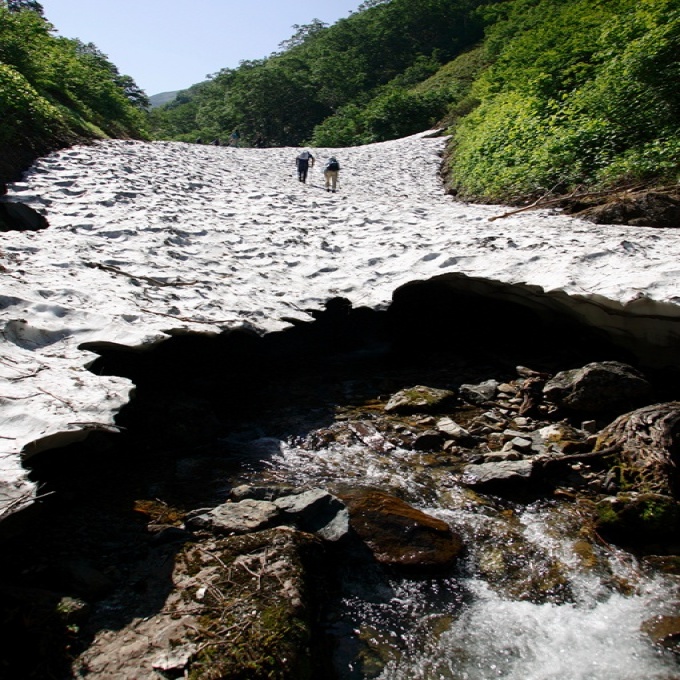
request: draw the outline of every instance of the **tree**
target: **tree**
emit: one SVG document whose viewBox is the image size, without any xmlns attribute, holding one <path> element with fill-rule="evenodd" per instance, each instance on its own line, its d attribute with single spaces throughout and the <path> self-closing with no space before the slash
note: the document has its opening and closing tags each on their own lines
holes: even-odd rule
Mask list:
<svg viewBox="0 0 680 680">
<path fill-rule="evenodd" d="M 42 5 L 35 0 L 7 0 L 5 3 L 10 12 L 18 12 L 24 10 L 30 10 L 44 17 L 44 11 Z"/>
</svg>

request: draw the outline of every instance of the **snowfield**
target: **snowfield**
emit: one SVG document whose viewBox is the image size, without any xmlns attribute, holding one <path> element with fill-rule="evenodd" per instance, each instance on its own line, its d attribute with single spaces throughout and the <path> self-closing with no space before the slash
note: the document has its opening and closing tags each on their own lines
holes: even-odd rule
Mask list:
<svg viewBox="0 0 680 680">
<path fill-rule="evenodd" d="M 662 317 L 669 322 L 660 333 L 664 342 L 675 342 L 680 311 L 680 231 L 595 225 L 548 211 L 529 211 L 491 221 L 507 208 L 464 204 L 446 195 L 438 173 L 446 139 L 425 133 L 400 140 L 347 149 L 311 149 L 317 161 L 304 185 L 297 180 L 294 160 L 300 149 L 240 149 L 167 142 L 110 141 L 63 150 L 39 160 L 10 190 L 5 200 L 24 202 L 48 218 L 49 229 L 0 233 L 1 314 L 0 403 L 0 518 L 28 503 L 36 492 L 21 463 L 23 457 L 82 438 L 91 430 L 113 428 L 115 414 L 128 401 L 133 384 L 123 378 L 93 375 L 86 367 L 97 357 L 90 349 L 109 346 L 150 347 L 178 331 L 213 333 L 246 325 L 263 333 L 283 329 L 291 318 L 311 320 L 305 309 L 319 309 L 328 298 L 343 296 L 360 306 L 387 306 L 395 289 L 408 282 L 453 273 L 568 295 L 595 317 Z M 322 161 L 335 154 L 341 164 L 338 194 L 323 189 Z"/>
</svg>

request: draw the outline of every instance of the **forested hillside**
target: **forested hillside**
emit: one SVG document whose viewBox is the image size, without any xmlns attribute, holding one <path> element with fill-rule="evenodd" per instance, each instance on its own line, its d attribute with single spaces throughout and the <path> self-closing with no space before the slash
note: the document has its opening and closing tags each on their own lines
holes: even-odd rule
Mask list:
<svg viewBox="0 0 680 680">
<path fill-rule="evenodd" d="M 489 0 L 374 0 L 365 3 L 360 10 L 330 27 L 317 20 L 307 25 L 297 26 L 295 36 L 281 45 L 281 51 L 263 59 L 244 62 L 236 69 L 223 69 L 207 82 L 201 83 L 180 94 L 176 101 L 154 111 L 151 118 L 153 131 L 159 138 L 186 140 L 224 138 L 236 127 L 248 141 L 260 134 L 270 146 L 297 145 L 305 141 L 332 146 L 366 143 L 403 136 L 427 128 L 446 112 L 449 92 L 437 89 L 418 91 L 411 90 L 457 56 L 480 41 L 483 35 L 482 17 L 474 11 Z"/>
<path fill-rule="evenodd" d="M 148 104 L 147 98 L 130 77 L 120 74 L 117 68 L 93 44 L 55 36 L 53 27 L 44 16 L 42 6 L 33 0 L 0 0 L 0 146 L 0 182 L 15 177 L 37 156 L 50 150 L 88 139 L 110 137 L 147 138 L 145 109 Z"/>
<path fill-rule="evenodd" d="M 151 113 L 152 133 L 160 138 L 185 140 L 226 138 L 235 127 L 247 141 L 261 134 L 268 145 L 348 146 L 396 138 L 440 124 L 453 136 L 448 159 L 450 185 L 460 196 L 474 200 L 515 201 L 548 192 L 568 193 L 579 187 L 604 188 L 633 183 L 677 183 L 680 162 L 680 0 L 508 0 L 497 2 L 478 0 L 375 0 L 363 4 L 359 11 L 329 27 L 317 21 L 303 27 L 274 54 L 257 61 L 245 62 L 181 93 L 175 101 Z"/>
</svg>

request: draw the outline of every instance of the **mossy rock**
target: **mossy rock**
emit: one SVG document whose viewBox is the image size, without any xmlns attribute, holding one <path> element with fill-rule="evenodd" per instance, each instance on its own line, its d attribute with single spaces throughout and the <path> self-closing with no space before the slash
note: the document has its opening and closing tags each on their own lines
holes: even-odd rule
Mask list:
<svg viewBox="0 0 680 680">
<path fill-rule="evenodd" d="M 185 551 L 184 559 L 196 585 L 188 589 L 194 606 L 203 607 L 196 642 L 199 650 L 192 660 L 188 678 L 192 680 L 216 680 L 224 678 L 244 680 L 311 680 L 315 675 L 312 657 L 313 636 L 312 623 L 315 619 L 315 574 L 323 573 L 321 543 L 312 535 L 286 528 L 278 528 L 220 540 L 209 547 L 191 546 Z"/>
<path fill-rule="evenodd" d="M 680 528 L 680 503 L 669 496 L 651 494 L 620 494 L 615 497 L 606 498 L 596 504 L 596 527 L 599 532 L 609 539 L 628 545 L 642 545 L 657 541 L 675 540 Z"/>
</svg>

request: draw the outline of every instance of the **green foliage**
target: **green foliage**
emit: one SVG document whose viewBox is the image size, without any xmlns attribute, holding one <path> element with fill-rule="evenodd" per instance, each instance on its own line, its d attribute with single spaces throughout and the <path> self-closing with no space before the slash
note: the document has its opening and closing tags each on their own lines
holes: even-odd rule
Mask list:
<svg viewBox="0 0 680 680">
<path fill-rule="evenodd" d="M 11 157 L 22 163 L 33 154 L 72 143 L 76 140 L 102 136 L 125 137 L 144 137 L 146 124 L 144 109 L 149 103 L 145 95 L 128 76 L 122 75 L 94 45 L 51 35 L 52 26 L 44 19 L 39 2 L 0 2 L 0 117 L 3 122 L 0 132 L 0 149 L 3 160 L 0 164 L 0 175 L 14 174 L 20 169 L 7 159 Z"/>
<path fill-rule="evenodd" d="M 491 200 L 510 200 L 551 189 L 563 190 L 583 184 L 606 186 L 633 180 L 675 181 L 680 170 L 680 92 L 677 86 L 680 74 L 680 3 L 676 0 L 602 0 L 596 4 L 585 0 L 515 0 L 486 14 L 498 21 L 490 27 L 484 48 L 493 65 L 475 82 L 472 93 L 482 104 L 457 127 L 451 171 L 461 195 Z"/>
<path fill-rule="evenodd" d="M 390 138 L 423 130 L 446 111 L 446 103 L 440 92 L 410 92 L 413 87 L 434 74 L 439 67 L 481 38 L 481 22 L 473 12 L 486 0 L 391 0 L 366 3 L 361 10 L 329 27 L 318 20 L 303 26 L 296 25 L 293 37 L 281 45 L 284 51 L 258 61 L 244 62 L 236 69 L 226 69 L 212 78 L 209 85 L 187 93 L 183 101 L 154 111 L 151 117 L 154 136 L 166 139 L 225 136 L 237 126 L 247 140 L 261 133 L 269 145 L 299 145 L 309 138 L 351 144 Z"/>
</svg>

